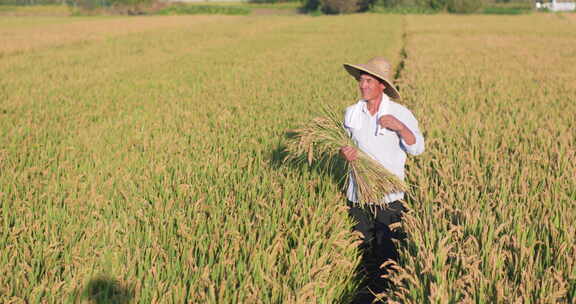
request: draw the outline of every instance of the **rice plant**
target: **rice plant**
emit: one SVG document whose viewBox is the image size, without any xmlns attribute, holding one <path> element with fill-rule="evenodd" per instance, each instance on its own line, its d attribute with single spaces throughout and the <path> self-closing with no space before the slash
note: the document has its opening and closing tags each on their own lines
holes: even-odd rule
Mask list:
<svg viewBox="0 0 576 304">
<path fill-rule="evenodd" d="M 317 158 L 327 159 L 326 165 L 330 167 L 336 165 L 340 159 L 339 151 L 341 147 L 348 146 L 356 147 L 358 155 L 356 160 L 349 162 L 345 162 L 347 171 L 345 185 L 349 186 L 348 179 L 351 175 L 356 184 L 358 202 L 359 206 L 369 206 L 373 204 L 378 204 L 385 207 L 387 204 L 381 199 L 388 193 L 406 191 L 407 188 L 403 182 L 366 153 L 358 148 L 345 129 L 342 118 L 338 112 L 324 106 L 321 116 L 316 118 L 301 128 L 292 131 L 290 140 L 286 146 L 286 150 L 290 153 L 286 160 L 295 160 L 305 157 L 310 165 Z"/>
<path fill-rule="evenodd" d="M 340 109 L 356 99 L 356 85 L 342 69 L 342 62 L 361 62 L 378 54 L 398 63 L 405 54 L 399 83 L 404 101 L 417 117 L 427 140 L 427 152 L 407 162 L 408 206 L 402 225 L 408 235 L 394 273 L 389 276 L 397 284 L 381 296 L 382 301 L 410 303 L 474 302 L 479 303 L 573 303 L 576 298 L 576 209 L 575 68 L 576 24 L 572 15 L 537 14 L 502 18 L 497 16 L 405 16 L 366 14 L 328 17 L 156 16 L 126 18 L 4 17 L 0 18 L 0 303 L 67 303 L 123 300 L 138 303 L 347 303 L 357 291 L 358 244 L 339 184 L 328 172 L 311 167 L 281 165 L 284 132 L 312 120 L 321 102 Z M 341 116 L 320 123 L 335 132 Z M 329 145 L 312 148 L 314 161 Z M 306 144 L 297 152 L 307 158 Z"/>
</svg>

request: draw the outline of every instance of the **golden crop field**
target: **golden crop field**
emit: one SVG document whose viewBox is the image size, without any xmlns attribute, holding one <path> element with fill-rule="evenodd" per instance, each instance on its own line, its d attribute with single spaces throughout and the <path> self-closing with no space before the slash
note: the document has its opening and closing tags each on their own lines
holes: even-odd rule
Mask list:
<svg viewBox="0 0 576 304">
<path fill-rule="evenodd" d="M 510 17 L 478 16 L 405 16 L 371 14 L 327 17 L 298 16 L 77 18 L 65 17 L 4 17 L 0 22 L 0 303 L 348 303 L 361 285 L 356 269 L 361 260 L 337 174 L 322 167 L 282 163 L 285 133 L 316 116 L 322 104 L 342 108 L 357 99 L 356 83 L 341 67 L 343 62 L 364 62 L 375 55 L 383 55 L 401 67 L 397 82 L 406 103 L 418 118 L 426 139 L 427 152 L 408 161 L 408 181 L 411 187 L 404 227 L 409 236 L 401 251 L 395 287 L 383 295 L 387 300 L 408 303 L 489 302 L 549 303 L 576 301 L 576 153 L 576 20 L 570 15 L 542 14 Z"/>
<path fill-rule="evenodd" d="M 576 299 L 576 193 L 576 34 L 576 20 L 560 15 L 538 15 L 532 16 L 495 18 L 486 16 L 422 17 L 409 17 L 407 21 L 406 42 L 407 57 L 402 82 L 406 101 L 415 111 L 427 133 L 428 152 L 415 159 L 410 168 L 410 179 L 415 186 L 411 203 L 413 211 L 405 223 L 411 233 L 404 256 L 404 270 L 397 278 L 404 280 L 406 290 L 399 289 L 394 296 L 406 302 L 547 303 L 574 303 Z"/>
</svg>

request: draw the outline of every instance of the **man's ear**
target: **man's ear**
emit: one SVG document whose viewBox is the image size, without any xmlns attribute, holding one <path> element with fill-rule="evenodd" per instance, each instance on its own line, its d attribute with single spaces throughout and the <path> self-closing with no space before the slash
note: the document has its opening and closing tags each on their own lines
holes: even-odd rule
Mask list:
<svg viewBox="0 0 576 304">
<path fill-rule="evenodd" d="M 382 91 L 384 91 L 387 87 L 386 83 L 383 81 L 379 81 L 379 82 L 382 86 Z"/>
</svg>

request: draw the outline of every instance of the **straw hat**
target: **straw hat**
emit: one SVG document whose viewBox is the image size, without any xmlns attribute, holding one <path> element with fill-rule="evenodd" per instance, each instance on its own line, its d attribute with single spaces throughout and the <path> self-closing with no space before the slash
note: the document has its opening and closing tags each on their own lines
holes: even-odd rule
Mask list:
<svg viewBox="0 0 576 304">
<path fill-rule="evenodd" d="M 363 72 L 371 75 L 381 80 L 386 84 L 386 88 L 384 89 L 384 93 L 388 96 L 393 99 L 400 99 L 400 96 L 397 90 L 389 79 L 392 73 L 392 69 L 390 63 L 385 59 L 381 57 L 373 57 L 368 63 L 364 64 L 359 64 L 355 65 L 351 64 L 345 64 L 343 65 L 349 74 L 350 74 L 358 80 Z"/>
</svg>

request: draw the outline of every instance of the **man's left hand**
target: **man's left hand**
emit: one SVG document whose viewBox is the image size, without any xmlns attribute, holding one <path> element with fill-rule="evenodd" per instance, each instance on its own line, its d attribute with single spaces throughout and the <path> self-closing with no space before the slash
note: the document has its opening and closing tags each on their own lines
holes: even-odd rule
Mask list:
<svg viewBox="0 0 576 304">
<path fill-rule="evenodd" d="M 403 131 L 406 127 L 402 122 L 392 115 L 385 115 L 381 117 L 380 116 L 379 123 L 382 128 L 386 128 L 392 131 L 399 132 Z"/>
</svg>

